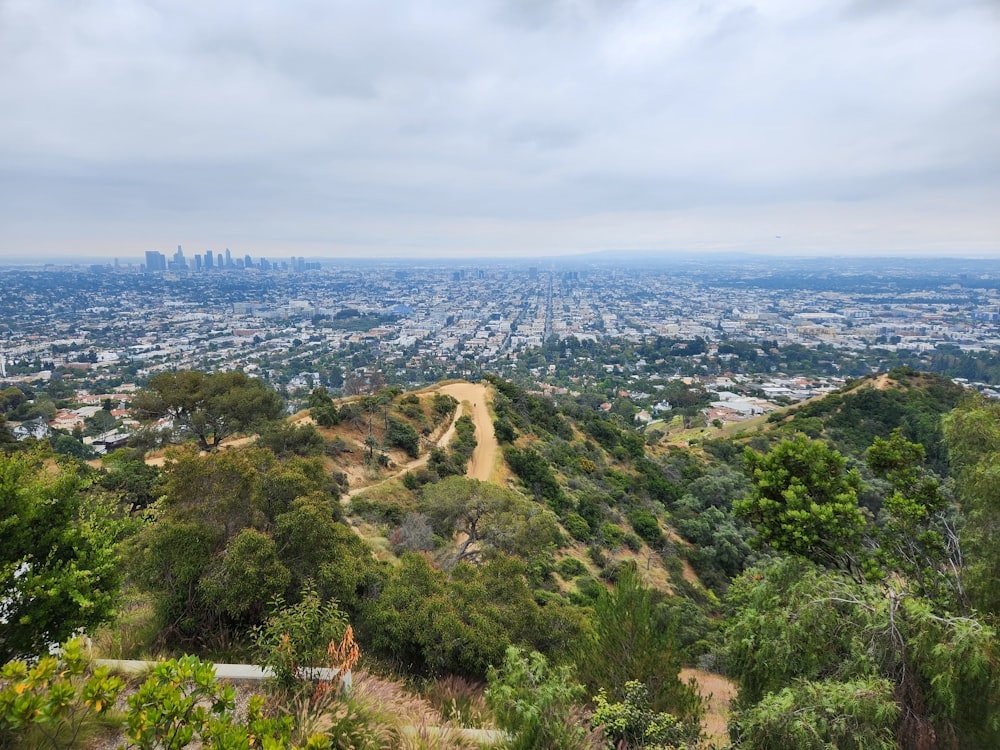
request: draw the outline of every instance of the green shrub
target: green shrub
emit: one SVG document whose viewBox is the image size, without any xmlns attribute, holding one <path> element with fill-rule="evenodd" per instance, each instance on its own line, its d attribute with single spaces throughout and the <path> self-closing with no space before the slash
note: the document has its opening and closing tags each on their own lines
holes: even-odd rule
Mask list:
<svg viewBox="0 0 1000 750">
<path fill-rule="evenodd" d="M 651 547 L 655 549 L 661 547 L 663 543 L 663 535 L 658 522 L 655 516 L 647 510 L 643 509 L 634 509 L 628 514 L 628 518 L 636 534 L 642 539 Z"/>
<path fill-rule="evenodd" d="M 599 546 L 595 545 L 591 545 L 587 551 L 588 556 L 593 564 L 600 568 L 604 568 L 607 565 L 608 561 L 607 557 Z"/>
<path fill-rule="evenodd" d="M 633 552 L 638 552 L 642 546 L 642 541 L 635 533 L 626 533 L 623 537 L 622 542 L 626 548 Z"/>
<path fill-rule="evenodd" d="M 589 604 L 596 600 L 601 593 L 604 592 L 604 588 L 598 581 L 588 574 L 585 574 L 578 577 L 575 582 L 577 592 L 583 604 Z"/>
<path fill-rule="evenodd" d="M 567 557 L 560 560 L 556 565 L 556 569 L 563 579 L 569 580 L 578 576 L 585 574 L 587 570 L 584 564 L 577 558 Z"/>
<path fill-rule="evenodd" d="M 648 688 L 640 681 L 630 680 L 625 683 L 623 701 L 609 704 L 605 691 L 601 690 L 594 699 L 595 709 L 591 719 L 591 727 L 601 727 L 613 747 L 643 748 L 647 747 L 666 748 L 695 748 L 700 736 L 700 723 L 695 719 L 682 723 L 672 714 L 654 711 L 649 707 Z"/>
<path fill-rule="evenodd" d="M 385 437 L 385 445 L 392 447 L 397 447 L 403 450 L 412 458 L 416 458 L 419 453 L 419 436 L 413 426 L 404 421 L 389 417 L 388 422 L 388 427 Z"/>
<path fill-rule="evenodd" d="M 544 656 L 536 651 L 526 655 L 518 647 L 508 647 L 502 666 L 498 669 L 491 666 L 488 675 L 487 702 L 494 713 L 498 726 L 510 734 L 503 746 L 511 750 L 582 750 L 603 748 L 604 744 L 600 733 L 586 728 L 579 702 L 585 693 L 583 687 L 574 681 L 572 669 L 567 666 L 550 668 Z"/>
<path fill-rule="evenodd" d="M 352 513 L 359 516 L 372 523 L 381 523 L 396 526 L 401 524 L 407 512 L 406 508 L 397 503 L 389 501 L 382 501 L 368 498 L 362 495 L 351 499 L 350 508 Z M 407 475 L 404 475 L 404 486 Z"/>
<path fill-rule="evenodd" d="M 599 534 L 603 544 L 607 549 L 612 550 L 616 549 L 621 543 L 624 537 L 625 533 L 620 527 L 610 522 L 606 522 L 601 525 Z"/>
<path fill-rule="evenodd" d="M 328 646 L 343 637 L 347 624 L 347 618 L 334 601 L 322 602 L 315 590 L 307 586 L 299 603 L 286 607 L 280 598 L 273 605 L 274 612 L 263 626 L 254 631 L 255 655 L 261 665 L 271 668 L 278 684 L 286 688 L 294 686 L 297 681 L 308 675 L 308 670 L 326 665 Z"/>
<path fill-rule="evenodd" d="M 593 533 L 590 526 L 584 518 L 576 513 L 569 513 L 562 521 L 562 525 L 571 536 L 579 541 L 587 541 L 592 537 Z"/>
<path fill-rule="evenodd" d="M 84 641 L 78 638 L 65 643 L 59 656 L 44 656 L 30 666 L 26 662 L 17 660 L 6 663 L 0 672 L 0 747 L 71 747 L 94 728 L 96 718 L 108 713 L 124 686 L 121 678 L 110 676 L 106 667 L 91 669 L 84 652 Z"/>
</svg>

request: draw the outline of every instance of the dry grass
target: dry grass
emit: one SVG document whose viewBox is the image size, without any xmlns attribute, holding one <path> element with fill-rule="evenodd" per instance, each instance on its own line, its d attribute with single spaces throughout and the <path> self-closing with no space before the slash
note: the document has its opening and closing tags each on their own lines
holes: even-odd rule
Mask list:
<svg viewBox="0 0 1000 750">
<path fill-rule="evenodd" d="M 720 746 L 725 746 L 729 744 L 729 739 L 727 726 L 731 700 L 736 696 L 736 686 L 730 681 L 724 677 L 707 671 L 689 668 L 681 669 L 680 676 L 683 681 L 693 678 L 697 683 L 699 692 L 706 700 L 706 712 L 702 722 L 703 730 L 707 736 L 708 741 Z"/>
<path fill-rule="evenodd" d="M 492 726 L 492 716 L 485 702 L 485 684 L 471 681 L 459 676 L 451 675 L 429 683 L 423 692 L 425 698 L 444 720 L 456 723 L 464 727 L 477 728 L 487 728 Z"/>
</svg>

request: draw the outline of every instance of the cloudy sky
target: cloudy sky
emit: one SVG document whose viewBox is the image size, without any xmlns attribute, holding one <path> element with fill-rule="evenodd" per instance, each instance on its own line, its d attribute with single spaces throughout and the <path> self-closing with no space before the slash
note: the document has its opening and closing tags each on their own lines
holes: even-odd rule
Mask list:
<svg viewBox="0 0 1000 750">
<path fill-rule="evenodd" d="M 352 0 L 0 0 L 0 258 L 98 255 L 136 257 L 145 249 L 171 250 L 180 242 L 189 254 L 227 246 L 241 254 L 327 256 L 443 256 L 561 254 L 608 249 L 713 250 L 806 254 L 893 253 L 1000 255 L 1000 0 Z"/>
</svg>

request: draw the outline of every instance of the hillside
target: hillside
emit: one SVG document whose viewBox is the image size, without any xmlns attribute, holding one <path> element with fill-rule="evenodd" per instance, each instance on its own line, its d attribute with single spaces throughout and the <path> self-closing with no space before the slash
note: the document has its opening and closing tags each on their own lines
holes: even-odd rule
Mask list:
<svg viewBox="0 0 1000 750">
<path fill-rule="evenodd" d="M 412 393 L 389 388 L 368 396 L 335 400 L 322 388 L 311 392 L 308 410 L 220 440 L 218 451 L 201 452 L 192 442 L 142 460 L 137 449 L 113 453 L 82 487 L 84 500 L 108 516 L 88 516 L 87 529 L 105 529 L 103 559 L 126 556 L 130 565 L 107 583 L 123 582 L 128 604 L 95 640 L 101 654 L 112 657 L 193 652 L 213 659 L 281 665 L 314 627 L 316 641 L 292 662 L 330 664 L 337 638 L 357 638 L 364 669 L 405 681 L 427 698 L 458 693 L 482 702 L 482 681 L 512 680 L 524 670 L 540 670 L 531 681 L 581 685 L 572 705 L 600 706 L 599 696 L 646 717 L 663 710 L 680 718 L 674 746 L 690 746 L 699 723 L 720 743 L 730 710 L 738 728 L 770 720 L 765 703 L 788 683 L 820 690 L 829 673 L 796 672 L 799 664 L 859 664 L 864 677 L 888 669 L 872 696 L 893 711 L 892 687 L 901 641 L 931 630 L 942 643 L 959 637 L 951 609 L 973 614 L 958 576 L 955 529 L 961 508 L 950 496 L 949 473 L 973 508 L 982 484 L 967 477 L 980 445 L 960 446 L 955 419 L 941 423 L 964 393 L 944 379 L 903 370 L 853 382 L 834 394 L 785 409 L 740 430 L 728 428 L 676 445 L 646 435 L 623 421 L 567 399 L 561 405 L 497 377 L 482 383 L 450 382 Z M 871 649 L 848 657 L 853 643 L 832 642 L 839 652 L 781 659 L 756 655 L 826 646 L 811 631 L 794 630 L 814 613 L 869 634 Z M 960 728 L 971 720 L 906 705 L 918 724 L 898 726 L 915 737 L 927 735 L 927 721 Z M 989 568 L 975 567 L 989 538 L 971 536 L 969 596 L 977 596 Z M 899 616 L 920 626 L 893 636 L 881 618 L 884 601 L 909 608 Z M 927 681 L 910 690 L 930 691 L 937 664 L 916 662 L 906 668 Z M 459 717 L 464 726 L 505 726 L 495 703 L 489 718 Z M 967 648 L 988 650 L 993 630 L 977 624 Z M 740 627 L 769 633 L 749 652 L 741 652 Z M 869 603 L 829 614 L 825 608 L 835 601 Z M 703 705 L 685 678 L 716 696 Z M 51 464 L 54 481 L 74 468 Z M 907 593 L 887 598 L 886 580 Z M 786 700 L 826 701 L 813 692 Z M 858 682 L 832 688 L 856 694 Z M 443 723 L 449 711 L 435 703 Z"/>
</svg>

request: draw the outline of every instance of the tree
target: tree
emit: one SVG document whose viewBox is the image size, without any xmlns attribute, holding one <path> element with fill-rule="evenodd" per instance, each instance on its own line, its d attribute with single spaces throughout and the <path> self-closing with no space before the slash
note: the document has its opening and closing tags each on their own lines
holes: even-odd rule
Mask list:
<svg viewBox="0 0 1000 750">
<path fill-rule="evenodd" d="M 320 386 L 316 388 L 311 392 L 308 402 L 310 411 L 310 415 L 316 423 L 323 427 L 331 427 L 337 425 L 340 421 L 340 414 L 329 393 L 325 387 Z"/>
<path fill-rule="evenodd" d="M 866 453 L 867 464 L 874 474 L 889 480 L 890 488 L 882 503 L 876 526 L 869 536 L 868 544 L 873 550 L 866 561 L 866 575 L 873 581 L 881 580 L 893 573 L 906 579 L 912 592 L 935 600 L 946 609 L 965 606 L 960 573 L 961 557 L 955 525 L 954 509 L 941 492 L 938 481 L 923 469 L 925 452 L 922 445 L 907 441 L 900 429 L 896 429 L 887 440 L 877 437 Z"/>
<path fill-rule="evenodd" d="M 268 603 L 284 594 L 291 580 L 291 574 L 278 558 L 275 542 L 270 536 L 251 528 L 245 528 L 232 538 L 221 556 L 212 561 L 199 582 L 206 598 L 232 618 L 253 622 L 259 621 Z"/>
<path fill-rule="evenodd" d="M 158 467 L 148 465 L 131 450 L 119 450 L 104 458 L 104 473 L 98 477 L 97 482 L 105 489 L 118 493 L 120 500 L 129 505 L 129 513 L 134 513 L 147 507 L 160 497 L 162 490 L 162 476 Z"/>
<path fill-rule="evenodd" d="M 226 436 L 280 417 L 284 409 L 281 397 L 261 381 L 238 371 L 207 374 L 199 371 L 186 370 L 159 374 L 150 378 L 145 389 L 132 400 L 133 413 L 145 420 L 167 417 L 174 419 L 175 426 L 194 435 L 203 450 L 215 449 Z"/>
<path fill-rule="evenodd" d="M 865 524 L 857 499 L 861 483 L 857 471 L 847 471 L 845 458 L 824 443 L 800 435 L 783 441 L 763 456 L 747 448 L 744 455 L 745 466 L 753 484 L 751 494 L 733 504 L 735 515 L 751 522 L 757 532 L 759 543 L 778 552 L 802 556 L 825 564 L 848 569 L 853 567 Z"/>
<path fill-rule="evenodd" d="M 192 444 L 170 451 L 164 469 L 166 484 L 158 521 L 144 529 L 133 541 L 134 576 L 155 595 L 156 609 L 166 637 L 173 640 L 200 640 L 219 634 L 241 634 L 264 618 L 268 600 L 280 594 L 294 599 L 306 577 L 314 578 L 324 595 L 334 595 L 342 601 L 357 600 L 357 589 L 366 585 L 369 568 L 363 562 L 370 554 L 360 538 L 336 520 L 340 509 L 332 492 L 332 482 L 319 459 L 294 457 L 279 463 L 267 449 L 247 447 L 200 455 Z"/>
<path fill-rule="evenodd" d="M 12 450 L 16 448 L 17 444 L 17 441 L 10 429 L 6 419 L 3 415 L 0 415 L 0 451 Z"/>
<path fill-rule="evenodd" d="M 88 436 L 97 436 L 115 429 L 117 425 L 117 421 L 110 411 L 101 409 L 92 416 L 85 419 L 85 427 L 84 434 Z"/>
<path fill-rule="evenodd" d="M 552 513 L 521 497 L 512 491 L 493 484 L 463 477 L 449 477 L 437 483 L 425 485 L 421 508 L 438 533 L 449 536 L 457 532 L 465 537 L 453 559 L 453 564 L 465 560 L 477 560 L 482 555 L 498 551 L 528 557 L 560 542 L 558 523 Z"/>
<path fill-rule="evenodd" d="M 43 652 L 49 645 L 66 639 L 74 630 L 98 624 L 110 615 L 119 592 L 120 567 L 111 536 L 101 526 L 100 519 L 85 520 L 81 515 L 82 480 L 73 469 L 59 465 L 39 452 L 0 454 L 0 661 Z"/>
<path fill-rule="evenodd" d="M 896 741 L 888 747 L 944 749 L 997 747 L 1000 742 L 1000 652 L 996 630 L 973 618 L 952 616 L 935 608 L 930 600 L 908 594 L 899 583 L 878 586 L 853 580 L 841 572 L 819 567 L 801 557 L 788 557 L 745 572 L 729 589 L 730 618 L 726 626 L 727 669 L 740 686 L 731 721 L 732 740 L 745 748 L 806 747 L 884 748 L 889 737 Z M 799 737 L 813 737 L 804 745 Z"/>
<path fill-rule="evenodd" d="M 961 537 L 965 560 L 963 579 L 970 603 L 982 613 L 1000 618 L 1000 404 L 980 397 L 965 401 L 944 419 L 944 432 L 965 521 Z"/>
<path fill-rule="evenodd" d="M 56 436 L 52 442 L 52 448 L 54 452 L 62 455 L 66 455 L 81 459 L 91 458 L 93 455 L 93 450 L 75 437 L 63 434 Z"/>
<path fill-rule="evenodd" d="M 574 655 L 580 678 L 593 694 L 603 689 L 612 700 L 620 702 L 626 699 L 626 684 L 631 680 L 640 681 L 648 691 L 650 708 L 655 711 L 668 711 L 682 719 L 699 716 L 701 711 L 701 699 L 694 687 L 680 681 L 680 651 L 673 625 L 654 604 L 654 592 L 645 586 L 634 566 L 626 565 L 622 569 L 612 591 L 600 590 L 591 621 L 592 630 L 578 642 Z"/>
</svg>

